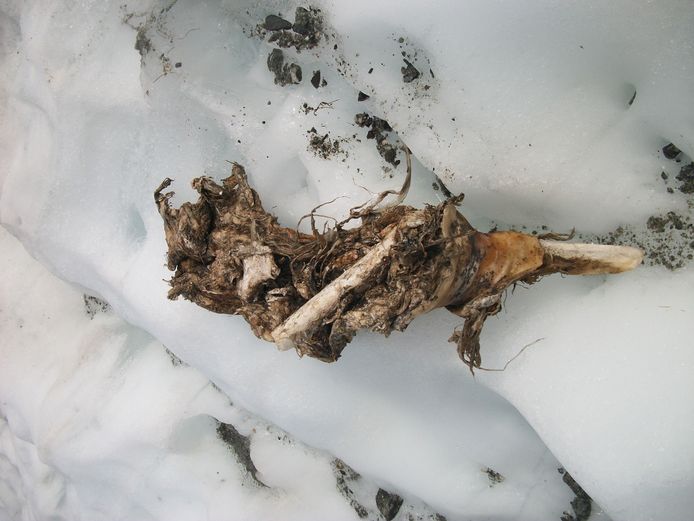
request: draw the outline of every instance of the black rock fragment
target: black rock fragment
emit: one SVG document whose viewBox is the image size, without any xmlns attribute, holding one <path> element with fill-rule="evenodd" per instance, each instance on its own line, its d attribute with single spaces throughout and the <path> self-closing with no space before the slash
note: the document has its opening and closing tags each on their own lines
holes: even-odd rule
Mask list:
<svg viewBox="0 0 694 521">
<path fill-rule="evenodd" d="M 288 30 L 292 28 L 292 23 L 276 15 L 268 15 L 265 20 L 264 25 L 264 29 L 271 31 Z"/>
<path fill-rule="evenodd" d="M 370 96 L 361 91 L 359 91 L 358 96 L 358 100 L 359 102 L 367 100 L 371 97 Z"/>
<path fill-rule="evenodd" d="M 376 504 L 379 511 L 386 521 L 392 521 L 399 511 L 403 503 L 403 498 L 394 493 L 391 493 L 383 489 L 379 488 L 376 497 Z"/>
<path fill-rule="evenodd" d="M 401 72 L 403 76 L 403 80 L 405 83 L 409 83 L 420 77 L 420 72 L 415 68 L 413 64 L 406 59 L 403 59 L 407 67 L 401 67 Z"/>
<path fill-rule="evenodd" d="M 675 159 L 681 152 L 679 148 L 672 143 L 669 143 L 662 148 L 663 155 L 668 159 Z"/>
</svg>

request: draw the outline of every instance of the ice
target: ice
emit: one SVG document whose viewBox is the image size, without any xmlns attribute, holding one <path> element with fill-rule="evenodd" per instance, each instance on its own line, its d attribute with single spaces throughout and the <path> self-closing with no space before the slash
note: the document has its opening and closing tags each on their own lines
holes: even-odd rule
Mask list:
<svg viewBox="0 0 694 521">
<path fill-rule="evenodd" d="M 175 481 L 190 470 L 167 444 L 194 450 L 201 477 L 221 454 L 206 410 L 181 412 L 177 407 L 210 379 L 236 404 L 305 444 L 342 459 L 368 479 L 367 496 L 377 484 L 423 502 L 450 518 L 558 519 L 572 496 L 555 469 L 563 464 L 614 520 L 683 519 L 693 509 L 694 449 L 691 371 L 693 367 L 692 265 L 674 272 L 651 266 L 616 278 L 549 279 L 507 295 L 504 313 L 489 322 L 482 340 L 485 367 L 501 367 L 524 346 L 536 341 L 503 372 L 468 374 L 447 339 L 459 321 L 443 310 L 419 319 L 404 333 L 385 338 L 361 333 L 335 365 L 297 358 L 253 337 L 242 319 L 211 314 L 185 301 L 166 301 L 165 242 L 151 194 L 164 177 L 173 177 L 177 203 L 193 197 L 188 181 L 200 175 L 226 177 L 231 160 L 243 164 L 266 205 L 289 227 L 318 204 L 340 197 L 321 211 L 338 218 L 377 191 L 401 186 L 405 168 L 386 164 L 353 116 L 363 110 L 387 120 L 416 156 L 409 204 L 438 201 L 443 195 L 432 188 L 436 173 L 451 190 L 466 192 L 463 212 L 480 226 L 508 225 L 603 233 L 628 224 L 647 240 L 646 218 L 671 210 L 690 216 L 691 197 L 666 191 L 659 173 L 675 174 L 681 165 L 665 159 L 659 150 L 670 141 L 693 157 L 693 8 L 685 1 L 584 3 L 448 1 L 437 3 L 319 2 L 325 18 L 324 40 L 315 50 L 285 50 L 286 58 L 302 65 L 301 85 L 277 87 L 265 62 L 273 46 L 256 34 L 256 25 L 272 12 L 292 19 L 297 4 L 288 2 L 81 2 L 18 2 L 1 7 L 0 220 L 54 274 L 107 300 L 118 315 L 147 333 L 113 322 L 109 336 L 83 317 L 79 301 L 41 290 L 62 319 L 40 323 L 52 336 L 3 327 L 2 352 L 21 357 L 15 366 L 33 375 L 34 388 L 9 372 L 2 393 L 3 439 L 24 439 L 28 456 L 15 457 L 13 473 L 59 471 L 76 512 L 99 510 L 100 487 L 115 487 L 112 516 L 139 516 L 148 495 L 137 496 L 132 476 L 156 476 L 149 492 L 170 498 L 169 511 L 146 507 L 153 519 L 195 519 L 212 489 L 201 483 Z M 294 491 L 281 502 L 271 494 L 243 495 L 237 470 L 223 466 L 233 489 L 223 504 L 253 519 L 273 518 L 286 507 L 300 518 L 354 516 L 345 499 L 337 495 L 328 465 L 280 445 L 271 445 L 253 460 L 273 488 Z M 149 334 L 197 371 L 179 391 L 164 357 Z M 340 140 L 344 152 L 323 160 L 307 148 L 309 128 Z M 22 299 L 15 285 L 0 304 L 12 303 L 23 320 L 36 319 L 39 297 Z M 72 359 L 41 358 L 41 351 L 67 343 L 87 358 L 87 374 Z M 94 431 L 84 415 L 68 416 L 66 408 L 75 395 L 107 429 Z M 5 284 L 26 261 L 4 240 Z M 313 478 L 323 491 L 302 508 L 309 484 L 293 481 L 290 467 Z M 402 82 L 403 53 L 422 74 L 418 81 Z M 1 497 L 20 498 L 45 491 L 36 478 L 31 485 Z M 115 481 L 103 482 L 93 462 L 102 460 Z M 487 466 L 506 476 L 503 482 L 490 488 Z M 319 69 L 327 85 L 316 90 L 308 80 Z M 55 444 L 38 428 L 42 422 L 57 430 Z M 79 395 L 81 377 L 94 384 L 92 395 Z M 37 510 L 39 519 L 62 506 L 48 503 Z M 128 376 L 112 389 L 105 384 L 114 373 Z M 138 436 L 147 436 L 148 450 L 128 454 L 139 446 Z M 141 352 L 134 362 L 117 358 L 130 350 Z M 53 280 L 36 267 L 30 277 Z M 62 382 L 52 393 L 47 387 L 60 376 Z M 5 405 L 10 392 L 19 406 Z M 134 428 L 130 409 L 143 424 Z M 359 90 L 371 97 L 357 102 Z"/>
</svg>

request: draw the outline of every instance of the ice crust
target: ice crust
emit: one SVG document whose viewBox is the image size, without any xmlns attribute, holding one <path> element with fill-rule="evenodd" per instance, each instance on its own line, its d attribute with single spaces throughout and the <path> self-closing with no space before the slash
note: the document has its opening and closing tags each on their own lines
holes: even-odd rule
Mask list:
<svg viewBox="0 0 694 521">
<path fill-rule="evenodd" d="M 419 320 L 406 332 L 386 338 L 360 334 L 336 365 L 296 358 L 254 338 L 240 318 L 214 315 L 185 302 L 166 301 L 163 227 L 151 194 L 164 177 L 174 178 L 178 203 L 194 196 L 187 182 L 198 175 L 227 176 L 227 160 L 244 164 L 265 205 L 290 227 L 314 206 L 342 195 L 324 211 L 338 217 L 376 191 L 399 187 L 405 170 L 386 165 L 353 116 L 365 110 L 387 120 L 416 157 L 410 205 L 439 200 L 440 192 L 431 188 L 435 172 L 452 191 L 467 193 L 462 211 L 479 225 L 493 222 L 600 233 L 624 224 L 641 226 L 648 216 L 670 210 L 690 213 L 691 198 L 665 192 L 659 172 L 675 173 L 678 166 L 659 151 L 668 141 L 694 157 L 694 36 L 694 11 L 689 2 L 532 2 L 444 1 L 431 4 L 357 1 L 317 3 L 325 17 L 325 41 L 314 50 L 284 52 L 305 71 L 300 86 L 276 87 L 265 61 L 273 46 L 253 34 L 268 13 L 292 17 L 297 4 L 286 2 L 128 2 L 20 2 L 1 5 L 0 221 L 54 274 L 105 298 L 122 318 L 148 332 L 226 392 L 236 404 L 291 433 L 302 442 L 342 458 L 361 473 L 421 499 L 451 519 L 557 519 L 572 497 L 555 470 L 563 464 L 614 520 L 688 519 L 694 506 L 694 411 L 692 404 L 694 270 L 691 265 L 675 272 L 649 267 L 615 278 L 550 279 L 508 295 L 504 313 L 489 323 L 482 339 L 485 367 L 500 367 L 525 345 L 542 337 L 504 372 L 468 374 L 447 339 L 458 320 L 441 311 Z M 28 418 L 42 422 L 43 400 L 69 401 L 25 389 L 37 401 L 13 417 L 4 404 L 5 432 L 41 448 L 41 440 L 21 427 Z M 309 128 L 343 139 L 346 153 L 325 161 L 307 149 Z M 423 75 L 413 83 L 402 82 L 403 51 Z M 142 56 L 133 48 L 139 29 L 155 49 Z M 491 488 L 482 468 L 499 470 L 508 479 Z M 315 90 L 307 79 L 319 68 L 328 85 Z M 324 101 L 333 101 L 332 107 L 306 112 Z M 91 451 L 107 451 L 101 445 L 84 442 Z M 60 444 L 61 450 L 75 451 L 78 445 Z M 371 97 L 357 103 L 358 90 Z M 123 419 L 122 436 L 132 428 Z M 164 392 L 150 384 L 146 393 Z"/>
</svg>

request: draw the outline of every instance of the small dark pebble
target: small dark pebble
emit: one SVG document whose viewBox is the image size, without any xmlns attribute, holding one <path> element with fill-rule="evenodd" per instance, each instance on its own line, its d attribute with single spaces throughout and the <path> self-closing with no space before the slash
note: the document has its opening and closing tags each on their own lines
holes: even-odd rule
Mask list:
<svg viewBox="0 0 694 521">
<path fill-rule="evenodd" d="M 669 143 L 662 148 L 662 152 L 664 156 L 668 159 L 675 159 L 681 152 L 679 148 L 672 143 Z"/>
<path fill-rule="evenodd" d="M 409 83 L 420 77 L 420 72 L 414 67 L 412 63 L 405 59 L 402 60 L 406 63 L 406 67 L 401 67 L 401 72 L 403 76 L 403 80 L 405 83 Z"/>
<path fill-rule="evenodd" d="M 268 15 L 265 20 L 264 28 L 270 31 L 288 30 L 292 28 L 292 23 L 278 16 L 274 15 Z"/>
<path fill-rule="evenodd" d="M 670 187 L 667 187 L 667 192 L 671 194 L 674 193 L 674 189 Z"/>
<path fill-rule="evenodd" d="M 663 180 L 667 180 L 669 176 L 668 175 L 666 172 L 662 171 L 661 173 L 661 177 Z"/>
<path fill-rule="evenodd" d="M 392 521 L 398 513 L 403 503 L 403 498 L 396 494 L 388 492 L 383 489 L 379 488 L 376 497 L 376 504 L 379 511 L 386 521 Z"/>
<path fill-rule="evenodd" d="M 359 102 L 367 100 L 371 97 L 370 96 L 361 91 L 359 91 L 358 96 L 358 100 Z"/>
<path fill-rule="evenodd" d="M 317 89 L 321 86 L 321 74 L 320 70 L 314 71 L 311 82 L 312 86 Z"/>
<path fill-rule="evenodd" d="M 182 67 L 182 62 L 176 62 L 174 66 L 176 67 L 174 68 L 178 68 Z"/>
<path fill-rule="evenodd" d="M 372 66 L 368 71 L 368 74 L 371 74 L 373 71 L 374 70 Z"/>
</svg>

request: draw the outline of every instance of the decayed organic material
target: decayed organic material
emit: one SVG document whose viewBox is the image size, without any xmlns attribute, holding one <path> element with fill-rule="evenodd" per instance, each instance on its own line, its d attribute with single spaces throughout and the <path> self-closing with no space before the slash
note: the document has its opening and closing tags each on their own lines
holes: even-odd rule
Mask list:
<svg viewBox="0 0 694 521">
<path fill-rule="evenodd" d="M 410 179 L 399 193 L 383 192 L 374 204 L 353 209 L 351 217 L 322 233 L 305 234 L 279 225 L 275 217 L 264 210 L 258 195 L 249 185 L 243 167 L 234 163 L 231 175 L 220 184 L 205 176 L 193 180 L 192 186 L 201 195 L 196 203 L 185 203 L 177 210 L 168 204 L 172 193 L 162 193 L 172 182 L 167 178 L 155 192 L 155 200 L 164 222 L 168 250 L 168 266 L 174 273 L 168 298 L 181 296 L 213 312 L 243 315 L 257 337 L 276 343 L 281 350 L 295 348 L 299 354 L 334 362 L 359 329 L 368 329 L 385 334 L 404 330 L 415 317 L 441 306 L 465 319 L 464 327 L 451 336 L 463 361 L 472 369 L 481 365 L 479 338 L 485 319 L 500 310 L 502 293 L 510 285 L 520 281 L 530 283 L 545 275 L 557 272 L 572 274 L 615 273 L 632 269 L 641 262 L 642 252 L 636 248 L 565 243 L 514 232 L 481 233 L 474 229 L 456 209 L 463 197 L 453 197 L 440 204 L 419 209 L 400 204 L 407 190 Z M 397 196 L 394 204 L 378 206 L 388 194 Z M 356 218 L 361 221 L 360 226 L 348 229 L 343 225 Z M 314 222 L 314 212 L 307 216 Z"/>
</svg>

